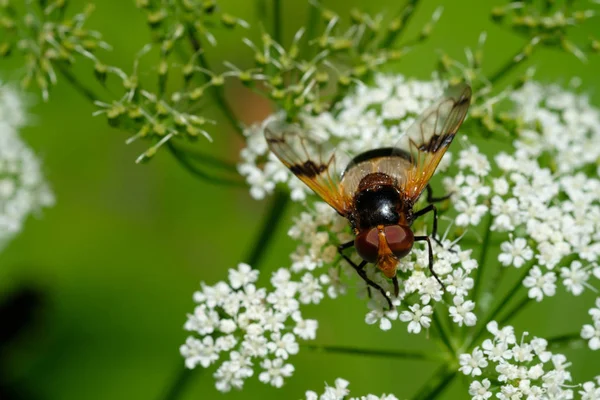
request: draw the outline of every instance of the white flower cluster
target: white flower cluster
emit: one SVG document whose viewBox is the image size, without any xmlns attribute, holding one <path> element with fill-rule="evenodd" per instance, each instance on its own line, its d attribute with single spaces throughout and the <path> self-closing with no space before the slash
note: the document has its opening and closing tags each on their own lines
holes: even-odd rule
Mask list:
<svg viewBox="0 0 600 400">
<path fill-rule="evenodd" d="M 369 292 L 368 286 L 348 263 L 340 259 L 336 249 L 339 245 L 353 239 L 347 220 L 341 217 L 326 203 L 316 202 L 297 217 L 288 234 L 300 243 L 291 256 L 293 263 L 291 268 L 293 272 L 305 274 L 303 278 L 315 283 L 318 293 L 313 296 L 320 300 L 326 287 L 326 292 L 332 299 L 346 292 L 349 280 L 360 287 L 360 291 L 363 296 Z M 366 316 L 366 323 L 371 324 L 379 323 L 379 327 L 384 330 L 390 330 L 392 321 L 398 319 L 408 324 L 408 331 L 416 334 L 429 327 L 434 303 L 438 302 L 445 304 L 442 298 L 444 291 L 429 271 L 428 252 L 425 246 L 416 245 L 408 256 L 401 260 L 398 266 L 398 278 L 400 286 L 399 297 L 392 300 L 396 307 L 404 308 L 406 311 L 387 310 L 387 302 L 381 294 L 371 288 L 372 301 L 368 304 L 372 310 Z M 434 269 L 453 298 L 453 304 L 447 307 L 449 314 L 453 321 L 459 325 L 474 326 L 477 318 L 473 312 L 476 303 L 466 299 L 474 284 L 473 279 L 469 276 L 477 266 L 477 261 L 471 258 L 471 251 L 462 251 L 457 244 L 442 240 L 443 247 L 432 242 L 435 256 Z M 393 293 L 392 283 L 372 265 L 366 265 L 367 276 L 389 293 Z M 348 255 L 358 264 L 361 260 L 355 253 L 348 251 Z"/>
<path fill-rule="evenodd" d="M 12 237 L 20 231 L 27 216 L 31 213 L 40 209 L 54 204 L 54 197 L 42 175 L 39 161 L 33 152 L 18 136 L 18 131 L 26 122 L 28 118 L 22 98 L 17 90 L 0 82 L 0 249 L 5 246 Z"/>
<path fill-rule="evenodd" d="M 597 306 L 592 308 L 588 311 L 592 318 L 592 324 L 587 324 L 583 326 L 581 333 L 581 338 L 588 340 L 588 345 L 591 350 L 600 350 L 600 298 L 597 298 L 595 304 Z"/>
<path fill-rule="evenodd" d="M 440 97 L 443 91 L 441 83 L 412 80 L 406 80 L 401 76 L 392 76 L 377 74 L 374 86 L 359 86 L 356 91 L 341 102 L 337 113 L 326 112 L 315 116 L 302 116 L 302 125 L 316 142 L 328 141 L 334 144 L 343 152 L 354 154 L 360 153 L 367 149 L 396 145 L 402 133 L 412 124 L 419 113 Z M 305 199 L 310 190 L 287 169 L 274 155 L 269 153 L 264 134 L 264 128 L 269 121 L 280 117 L 275 115 L 260 124 L 251 126 L 245 130 L 247 144 L 241 153 L 242 162 L 238 165 L 238 170 L 246 179 L 251 188 L 250 193 L 255 199 L 261 199 L 273 192 L 277 183 L 285 183 L 291 190 L 291 198 L 299 201 Z M 445 162 L 449 162 L 449 157 L 445 157 Z"/>
<path fill-rule="evenodd" d="M 455 221 L 458 226 L 478 225 L 486 214 L 491 213 L 492 219 L 491 231 L 507 233 L 498 260 L 503 266 L 520 268 L 527 264 L 530 272 L 523 282 L 530 298 L 540 301 L 545 297 L 555 295 L 559 278 L 567 291 L 576 296 L 580 295 L 586 287 L 593 288 L 592 278 L 600 279 L 600 269 L 597 262 L 600 252 L 600 180 L 595 172 L 600 154 L 600 110 L 590 106 L 587 98 L 564 91 L 555 86 L 544 86 L 530 82 L 521 89 L 511 94 L 507 99 L 514 110 L 514 118 L 523 121 L 524 127 L 514 142 L 515 150 L 513 154 L 499 153 L 491 161 L 473 145 L 460 152 L 457 163 L 459 170 L 456 176 L 444 178 L 446 189 L 454 192 L 455 207 L 459 214 Z"/>
<path fill-rule="evenodd" d="M 229 281 L 209 286 L 202 283 L 202 289 L 194 293 L 194 300 L 197 304 L 193 314 L 189 315 L 184 327 L 188 331 L 193 332 L 201 338 L 190 336 L 180 350 L 186 365 L 190 369 L 200 365 L 205 368 L 217 362 L 225 353 L 229 357 L 222 362 L 214 374 L 217 389 L 225 393 L 233 388 L 241 389 L 246 379 L 254 375 L 256 363 L 263 369 L 258 376 L 260 381 L 279 388 L 283 385 L 284 379 L 292 375 L 294 368 L 288 361 L 289 357 L 298 353 L 300 345 L 296 342 L 297 337 L 306 340 L 314 339 L 316 335 L 317 321 L 303 318 L 299 308 L 301 293 L 300 284 L 290 280 L 289 270 L 282 269 L 273 274 L 271 282 L 275 290 L 270 291 L 255 286 L 259 273 L 246 264 L 239 264 L 238 269 L 229 269 Z"/>
<path fill-rule="evenodd" d="M 568 369 L 570 365 L 565 356 L 561 354 L 554 354 L 547 349 L 549 343 L 544 339 L 535 337 L 527 341 L 528 332 L 524 333 L 519 342 L 512 326 L 500 328 L 494 320 L 487 325 L 487 330 L 492 334 L 492 338 L 485 339 L 481 346 L 476 346 L 470 354 L 461 354 L 459 358 L 460 366 L 459 371 L 468 376 L 475 377 L 481 376 L 486 378 L 479 380 L 475 380 L 470 384 L 469 392 L 473 400 L 484 400 L 490 398 L 495 392 L 495 397 L 502 400 L 523 399 L 573 399 L 573 387 L 568 383 L 573 379 Z"/>
<path fill-rule="evenodd" d="M 399 400 L 393 395 L 388 395 L 384 394 L 379 396 L 377 395 L 369 394 L 365 396 L 355 397 L 349 397 L 350 391 L 348 388 L 349 382 L 341 378 L 335 379 L 335 385 L 333 387 L 326 385 L 324 393 L 320 394 L 320 395 L 313 391 L 306 391 L 306 400 Z"/>
</svg>

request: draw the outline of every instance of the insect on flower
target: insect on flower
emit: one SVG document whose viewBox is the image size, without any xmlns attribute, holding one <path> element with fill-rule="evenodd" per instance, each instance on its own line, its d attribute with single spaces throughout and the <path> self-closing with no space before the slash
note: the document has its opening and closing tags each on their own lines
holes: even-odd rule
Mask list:
<svg viewBox="0 0 600 400">
<path fill-rule="evenodd" d="M 415 241 L 427 241 L 429 253 L 429 269 L 441 286 L 445 287 L 433 269 L 432 237 L 437 243 L 437 210 L 434 203 L 449 197 L 433 198 L 429 181 L 463 121 L 470 105 L 471 89 L 467 84 L 450 87 L 444 96 L 422 113 L 415 123 L 398 139 L 398 143 L 393 147 L 371 149 L 356 155 L 348 154 L 338 148 L 327 148 L 328 143 L 319 143 L 298 126 L 279 122 L 270 122 L 265 129 L 265 136 L 270 149 L 293 173 L 341 215 L 348 219 L 355 235 L 355 239 L 338 247 L 339 253 L 357 272 L 367 284 L 380 292 L 392 308 L 391 300 L 382 287 L 368 278 L 364 268 L 367 263 L 375 263 L 386 277 L 392 279 L 396 297 L 400 291 L 396 274 L 398 260 L 409 254 Z M 433 227 L 431 236 L 415 236 L 410 227 L 415 219 L 433 211 Z M 358 266 L 343 251 L 354 246 L 363 260 Z M 413 212 L 414 205 L 426 189 L 428 206 Z"/>
</svg>

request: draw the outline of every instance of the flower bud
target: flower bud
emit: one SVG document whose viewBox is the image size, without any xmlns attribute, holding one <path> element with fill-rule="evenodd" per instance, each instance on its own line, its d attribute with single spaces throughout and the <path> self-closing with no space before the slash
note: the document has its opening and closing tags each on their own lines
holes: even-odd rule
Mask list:
<svg viewBox="0 0 600 400">
<path fill-rule="evenodd" d="M 103 84 L 106 82 L 108 67 L 100 62 L 96 62 L 94 66 L 94 74 L 96 78 L 99 82 Z"/>
</svg>

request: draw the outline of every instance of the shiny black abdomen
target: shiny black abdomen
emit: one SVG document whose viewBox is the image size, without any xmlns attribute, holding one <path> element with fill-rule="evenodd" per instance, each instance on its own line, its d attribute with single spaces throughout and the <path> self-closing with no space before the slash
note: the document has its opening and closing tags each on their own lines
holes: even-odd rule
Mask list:
<svg viewBox="0 0 600 400">
<path fill-rule="evenodd" d="M 390 225 L 397 224 L 400 218 L 399 214 L 401 203 L 400 197 L 397 190 L 392 186 L 383 186 L 359 192 L 355 197 L 354 203 L 357 222 L 357 226 L 360 230 L 381 225 Z"/>
</svg>

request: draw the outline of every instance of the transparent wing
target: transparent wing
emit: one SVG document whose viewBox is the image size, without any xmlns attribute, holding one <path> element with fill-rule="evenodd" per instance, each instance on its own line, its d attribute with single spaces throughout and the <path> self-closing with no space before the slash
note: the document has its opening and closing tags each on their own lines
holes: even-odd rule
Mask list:
<svg viewBox="0 0 600 400">
<path fill-rule="evenodd" d="M 411 166 L 405 170 L 406 180 L 401 188 L 407 198 L 416 201 L 428 183 L 462 123 L 467 113 L 471 98 L 471 88 L 466 84 L 460 84 L 449 88 L 441 98 L 423 112 L 414 124 L 410 126 L 394 151 L 394 155 L 402 155 L 410 158 Z"/>
<path fill-rule="evenodd" d="M 304 130 L 298 126 L 281 122 L 271 122 L 265 128 L 265 135 L 269 148 L 281 161 L 284 165 L 327 203 L 331 205 L 338 213 L 344 216 L 348 214 L 352 199 L 346 195 L 341 185 L 340 181 L 347 158 L 333 148 L 328 148 L 326 143 L 318 143 L 310 138 Z"/>
</svg>

